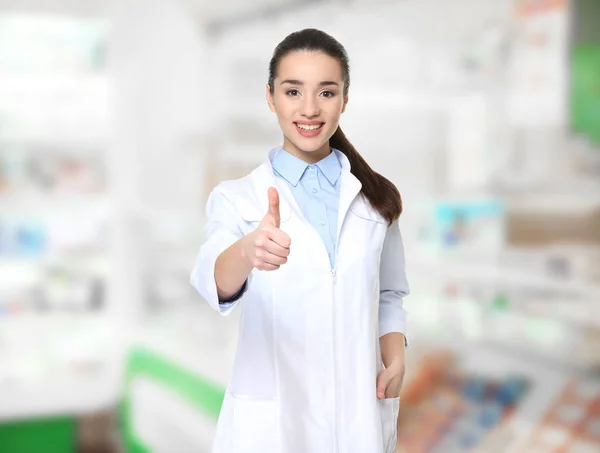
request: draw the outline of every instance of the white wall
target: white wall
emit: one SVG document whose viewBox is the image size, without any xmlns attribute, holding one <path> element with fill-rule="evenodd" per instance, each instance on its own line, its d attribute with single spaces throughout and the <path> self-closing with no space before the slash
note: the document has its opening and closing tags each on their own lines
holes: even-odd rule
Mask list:
<svg viewBox="0 0 600 453">
<path fill-rule="evenodd" d="M 202 207 L 198 205 L 199 195 L 202 189 L 202 151 L 195 141 L 204 132 L 206 119 L 211 117 L 210 104 L 206 95 L 206 45 L 197 29 L 193 16 L 177 2 L 166 0 L 130 0 L 115 3 L 111 11 L 112 27 L 110 54 L 113 93 L 114 131 L 111 147 L 111 169 L 118 222 L 115 252 L 117 261 L 124 264 L 116 278 L 119 283 L 114 296 L 126 311 L 139 312 L 142 294 L 141 273 L 156 263 L 148 240 L 159 235 L 162 241 L 174 241 L 173 248 L 195 233 L 188 230 L 198 227 Z"/>
</svg>

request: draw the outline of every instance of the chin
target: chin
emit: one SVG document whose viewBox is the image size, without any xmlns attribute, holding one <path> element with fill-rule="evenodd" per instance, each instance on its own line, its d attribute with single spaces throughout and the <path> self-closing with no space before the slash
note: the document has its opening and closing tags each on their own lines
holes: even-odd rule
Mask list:
<svg viewBox="0 0 600 453">
<path fill-rule="evenodd" d="M 303 144 L 305 143 L 298 143 L 297 145 L 298 149 L 308 153 L 316 152 L 322 149 L 326 144 L 327 143 L 316 143 L 318 144 L 309 143 Z"/>
<path fill-rule="evenodd" d="M 308 153 L 315 152 L 320 150 L 329 143 L 329 139 L 325 140 L 324 141 L 322 137 L 318 137 L 318 139 L 312 139 L 299 136 L 294 141 L 295 145 L 298 149 Z"/>
<path fill-rule="evenodd" d="M 312 138 L 303 137 L 294 130 L 290 130 L 287 135 L 285 133 L 285 138 L 288 142 L 292 144 L 295 149 L 303 153 L 311 154 L 317 152 L 321 150 L 328 145 L 330 136 L 330 134 L 326 134 L 325 137 L 328 137 L 325 141 L 323 136 L 320 136 Z"/>
<path fill-rule="evenodd" d="M 319 144 L 321 145 L 307 146 L 298 146 L 297 144 L 297 149 L 304 153 L 311 154 L 315 154 L 321 150 L 323 149 L 323 144 Z"/>
</svg>

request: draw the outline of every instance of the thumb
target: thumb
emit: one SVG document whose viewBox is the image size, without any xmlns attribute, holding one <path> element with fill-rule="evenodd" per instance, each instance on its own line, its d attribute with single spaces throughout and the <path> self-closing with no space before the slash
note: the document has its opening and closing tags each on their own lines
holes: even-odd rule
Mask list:
<svg viewBox="0 0 600 453">
<path fill-rule="evenodd" d="M 379 373 L 377 377 L 377 397 L 380 399 L 384 399 L 385 397 L 386 390 L 391 380 L 391 374 L 386 368 Z"/>
<path fill-rule="evenodd" d="M 269 205 L 268 212 L 272 217 L 275 225 L 278 229 L 280 226 L 280 220 L 279 199 L 279 195 L 277 189 L 271 186 L 268 191 L 268 195 Z"/>
</svg>

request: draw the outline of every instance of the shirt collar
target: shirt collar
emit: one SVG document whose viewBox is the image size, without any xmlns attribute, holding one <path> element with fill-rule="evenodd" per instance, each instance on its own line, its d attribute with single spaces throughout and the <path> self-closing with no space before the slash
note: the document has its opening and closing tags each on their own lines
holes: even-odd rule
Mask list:
<svg viewBox="0 0 600 453">
<path fill-rule="evenodd" d="M 280 148 L 271 156 L 271 162 L 273 169 L 294 186 L 296 186 L 308 166 L 306 162 L 292 155 L 281 148 Z M 332 152 L 320 161 L 315 164 L 333 186 L 336 183 L 341 173 L 342 166 L 335 152 L 332 147 Z"/>
<path fill-rule="evenodd" d="M 321 171 L 333 186 L 336 183 L 341 173 L 342 167 L 338 158 L 333 148 L 330 154 L 316 164 Z"/>
</svg>

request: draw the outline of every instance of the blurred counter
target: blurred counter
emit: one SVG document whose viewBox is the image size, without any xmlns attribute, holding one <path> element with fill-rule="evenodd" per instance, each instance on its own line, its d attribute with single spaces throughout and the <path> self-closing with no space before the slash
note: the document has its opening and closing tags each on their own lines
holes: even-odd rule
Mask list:
<svg viewBox="0 0 600 453">
<path fill-rule="evenodd" d="M 227 317 L 222 317 L 203 303 L 194 306 L 178 309 L 155 315 L 143 325 L 133 343 L 128 357 L 125 380 L 125 393 L 122 411 L 122 426 L 124 442 L 127 451 L 165 453 L 176 451 L 209 452 L 221 404 L 233 364 L 237 337 L 239 309 Z"/>
</svg>

